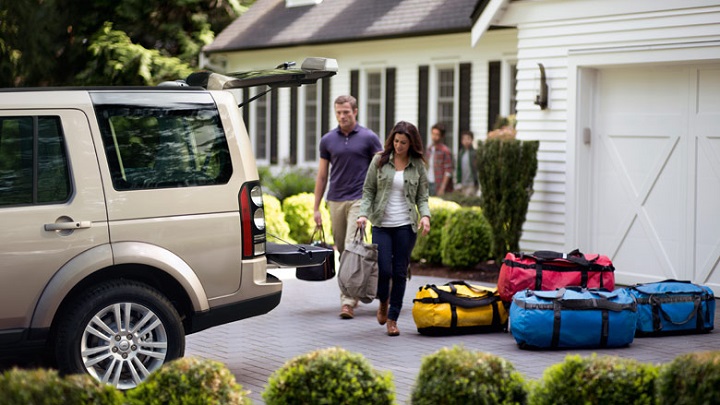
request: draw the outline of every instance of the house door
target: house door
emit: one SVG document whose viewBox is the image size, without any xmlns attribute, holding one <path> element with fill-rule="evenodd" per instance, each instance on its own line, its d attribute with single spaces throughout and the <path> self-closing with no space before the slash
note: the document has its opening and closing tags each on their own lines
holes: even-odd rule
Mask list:
<svg viewBox="0 0 720 405">
<path fill-rule="evenodd" d="M 653 281 L 670 278 L 690 280 L 720 288 L 720 64 L 604 68 L 597 71 L 594 106 L 594 129 L 591 149 L 590 204 L 590 245 L 592 250 L 610 255 L 615 263 L 617 282 L 624 284 Z"/>
</svg>

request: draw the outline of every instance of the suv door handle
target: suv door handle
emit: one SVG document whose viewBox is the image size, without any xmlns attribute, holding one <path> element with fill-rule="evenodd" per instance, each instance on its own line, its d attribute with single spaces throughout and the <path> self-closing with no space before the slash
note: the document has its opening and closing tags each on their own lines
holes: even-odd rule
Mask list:
<svg viewBox="0 0 720 405">
<path fill-rule="evenodd" d="M 90 228 L 92 225 L 91 221 L 78 221 L 74 222 L 65 222 L 46 224 L 44 226 L 45 231 L 53 231 L 70 230 Z"/>
</svg>

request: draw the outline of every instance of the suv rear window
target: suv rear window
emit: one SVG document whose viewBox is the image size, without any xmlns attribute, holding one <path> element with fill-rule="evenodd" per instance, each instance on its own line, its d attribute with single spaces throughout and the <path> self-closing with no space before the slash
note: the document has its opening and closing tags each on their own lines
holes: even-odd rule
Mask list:
<svg viewBox="0 0 720 405">
<path fill-rule="evenodd" d="M 71 188 L 67 163 L 65 143 L 59 117 L 55 116 L 16 116 L 14 117 L 0 117 L 0 206 L 59 203 L 67 201 L 70 196 Z"/>
<path fill-rule="evenodd" d="M 232 173 L 232 166 L 226 140 L 216 106 L 208 93 L 198 93 L 167 92 L 163 93 L 95 93 L 91 95 L 93 100 L 111 173 L 113 185 L 116 190 L 133 190 L 214 185 L 227 183 Z"/>
</svg>

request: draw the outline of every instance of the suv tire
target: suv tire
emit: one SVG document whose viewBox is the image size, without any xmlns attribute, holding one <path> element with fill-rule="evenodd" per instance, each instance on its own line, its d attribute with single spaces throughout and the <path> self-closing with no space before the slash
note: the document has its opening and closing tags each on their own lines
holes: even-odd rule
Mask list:
<svg viewBox="0 0 720 405">
<path fill-rule="evenodd" d="M 150 374 L 166 363 L 184 355 L 185 335 L 181 320 L 176 310 L 167 298 L 154 288 L 142 283 L 132 281 L 114 280 L 97 285 L 80 295 L 68 306 L 65 314 L 58 321 L 55 348 L 55 356 L 61 372 L 69 374 L 88 373 L 96 379 L 124 390 L 134 388 Z"/>
</svg>

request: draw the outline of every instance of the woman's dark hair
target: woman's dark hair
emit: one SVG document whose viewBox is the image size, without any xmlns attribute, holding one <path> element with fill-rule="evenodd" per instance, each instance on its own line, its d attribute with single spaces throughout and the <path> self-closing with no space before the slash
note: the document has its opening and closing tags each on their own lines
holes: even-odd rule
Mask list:
<svg viewBox="0 0 720 405">
<path fill-rule="evenodd" d="M 407 136 L 410 142 L 410 146 L 408 153 L 410 157 L 419 158 L 426 164 L 426 161 L 424 157 L 422 141 L 417 127 L 411 123 L 404 121 L 399 121 L 391 130 L 385 142 L 384 149 L 381 153 L 381 157 L 378 161 L 378 167 L 381 167 L 389 161 L 390 155 L 394 150 L 394 141 L 397 134 L 403 134 Z"/>
</svg>

